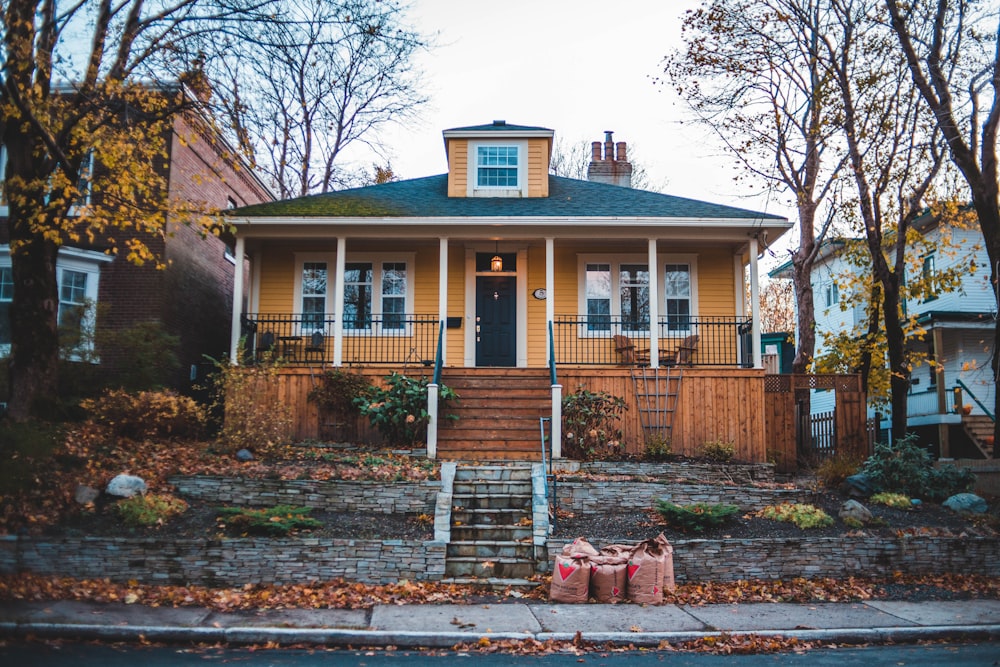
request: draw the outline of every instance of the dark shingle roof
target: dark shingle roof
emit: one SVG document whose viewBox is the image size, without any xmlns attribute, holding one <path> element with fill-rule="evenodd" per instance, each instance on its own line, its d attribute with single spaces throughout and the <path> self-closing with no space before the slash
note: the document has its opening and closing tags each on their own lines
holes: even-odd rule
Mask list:
<svg viewBox="0 0 1000 667">
<path fill-rule="evenodd" d="M 551 217 L 668 218 L 774 220 L 785 220 L 780 216 L 652 192 L 569 178 L 549 176 L 549 197 L 523 198 L 447 197 L 447 174 L 438 175 L 249 206 L 231 211 L 232 215 L 252 217 L 434 217 L 441 218 L 486 217 L 512 218 L 523 217 Z"/>
<path fill-rule="evenodd" d="M 554 132 L 552 129 L 538 126 L 533 126 L 513 125 L 499 120 L 489 124 L 451 128 L 444 130 L 445 133 L 456 132 L 507 131 L 508 132 L 512 131 L 521 132 L 521 131 L 532 132 L 544 131 L 545 132 Z"/>
</svg>

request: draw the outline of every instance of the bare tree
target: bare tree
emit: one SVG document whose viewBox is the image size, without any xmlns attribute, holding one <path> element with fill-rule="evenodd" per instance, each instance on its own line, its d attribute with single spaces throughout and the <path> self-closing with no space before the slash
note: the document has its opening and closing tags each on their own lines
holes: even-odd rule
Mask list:
<svg viewBox="0 0 1000 667">
<path fill-rule="evenodd" d="M 795 302 L 794 287 L 790 279 L 770 279 L 760 288 L 760 305 L 761 331 L 767 333 L 792 332 L 795 328 Z"/>
<path fill-rule="evenodd" d="M 557 138 L 554 143 L 548 169 L 552 175 L 582 180 L 586 180 L 588 176 L 588 167 L 592 158 L 591 142 L 583 140 L 576 140 L 567 143 Z M 631 188 L 656 192 L 661 192 L 664 188 L 653 183 L 649 173 L 642 163 L 641 152 L 637 153 L 635 144 L 629 144 L 629 161 L 633 168 L 631 184 Z"/>
<path fill-rule="evenodd" d="M 997 134 L 1000 127 L 1000 21 L 995 3 L 976 0 L 914 0 L 903 5 L 894 0 L 884 0 L 894 33 L 905 57 L 910 76 L 946 141 L 951 160 L 961 173 L 968 185 L 991 264 L 991 281 L 997 297 L 1000 262 L 1000 182 L 998 176 Z M 992 365 L 995 383 L 1000 376 L 1000 317 L 994 331 Z M 1000 442 L 1000 426 L 994 419 L 994 439 Z M 994 414 L 1000 414 L 1000 393 L 994 406 Z M 1000 447 L 994 447 L 994 458 L 1000 457 Z M 992 22 L 997 22 L 996 28 L 991 30 Z"/>
<path fill-rule="evenodd" d="M 691 108 L 697 121 L 713 129 L 742 167 L 751 184 L 783 188 L 790 194 L 799 217 L 799 245 L 791 254 L 798 320 L 794 372 L 803 372 L 810 366 L 815 348 L 814 300 L 810 277 L 822 241 L 833 219 L 823 205 L 837 185 L 837 177 L 846 158 L 831 137 L 836 130 L 839 108 L 829 102 L 833 81 L 817 53 L 828 21 L 828 7 L 823 0 L 712 0 L 707 6 L 687 13 L 683 29 L 684 48 L 665 59 L 665 74 Z"/>
<path fill-rule="evenodd" d="M 395 0 L 302 0 L 286 4 L 288 21 L 247 26 L 227 38 L 226 57 L 206 63 L 207 75 L 214 80 L 214 100 L 245 153 L 272 182 L 282 199 L 354 184 L 351 172 L 340 169 L 340 156 L 345 149 L 358 142 L 378 150 L 376 130 L 387 123 L 405 121 L 427 99 L 420 91 L 420 82 L 412 57 L 428 43 L 405 23 L 404 7 Z"/>
</svg>

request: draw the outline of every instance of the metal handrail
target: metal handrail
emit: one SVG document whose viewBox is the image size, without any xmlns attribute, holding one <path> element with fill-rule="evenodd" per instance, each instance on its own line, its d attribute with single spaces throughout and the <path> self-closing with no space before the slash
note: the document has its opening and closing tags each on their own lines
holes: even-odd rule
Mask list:
<svg viewBox="0 0 1000 667">
<path fill-rule="evenodd" d="M 443 361 L 443 338 L 445 334 L 445 321 L 440 321 L 439 334 L 436 349 L 434 370 L 433 377 L 433 384 L 440 385 L 440 381 Z"/>
<path fill-rule="evenodd" d="M 991 420 L 995 421 L 995 415 L 986 407 L 969 387 L 960 379 L 956 380 L 956 384 L 963 389 L 965 393 L 969 394 L 975 402 Z M 961 400 L 956 407 L 957 409 L 961 409 Z"/>
</svg>

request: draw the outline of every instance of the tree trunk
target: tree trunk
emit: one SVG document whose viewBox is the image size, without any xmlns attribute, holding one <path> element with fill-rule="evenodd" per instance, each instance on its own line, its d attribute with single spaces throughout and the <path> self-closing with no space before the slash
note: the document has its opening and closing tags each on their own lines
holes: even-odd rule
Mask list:
<svg viewBox="0 0 1000 667">
<path fill-rule="evenodd" d="M 792 272 L 797 314 L 797 329 L 796 352 L 792 365 L 792 372 L 796 374 L 806 373 L 812 361 L 815 351 L 815 322 L 814 295 L 811 279 L 811 275 L 816 255 L 816 244 L 814 226 L 816 204 L 798 206 L 800 222 L 800 246 L 792 255 Z"/>
<path fill-rule="evenodd" d="M 890 375 L 891 413 L 891 436 L 893 441 L 897 441 L 906 435 L 908 418 L 908 398 L 911 372 L 905 354 L 905 337 L 899 312 L 899 292 L 895 276 L 888 276 L 881 281 L 885 294 L 883 302 L 883 319 L 885 323 L 886 341 Z"/>
</svg>

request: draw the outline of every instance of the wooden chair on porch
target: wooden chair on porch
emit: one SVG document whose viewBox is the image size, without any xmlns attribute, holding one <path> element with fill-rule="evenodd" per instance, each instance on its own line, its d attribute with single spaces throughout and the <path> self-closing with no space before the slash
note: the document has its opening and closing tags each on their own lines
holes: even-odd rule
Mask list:
<svg viewBox="0 0 1000 667">
<path fill-rule="evenodd" d="M 659 363 L 666 366 L 681 365 L 692 365 L 694 355 L 697 350 L 699 336 L 695 334 L 682 339 L 676 349 L 660 348 L 659 353 Z M 651 357 L 649 350 L 638 350 L 630 337 L 622 335 L 614 335 L 613 339 L 616 351 L 620 357 L 620 365 L 649 365 Z"/>
</svg>

